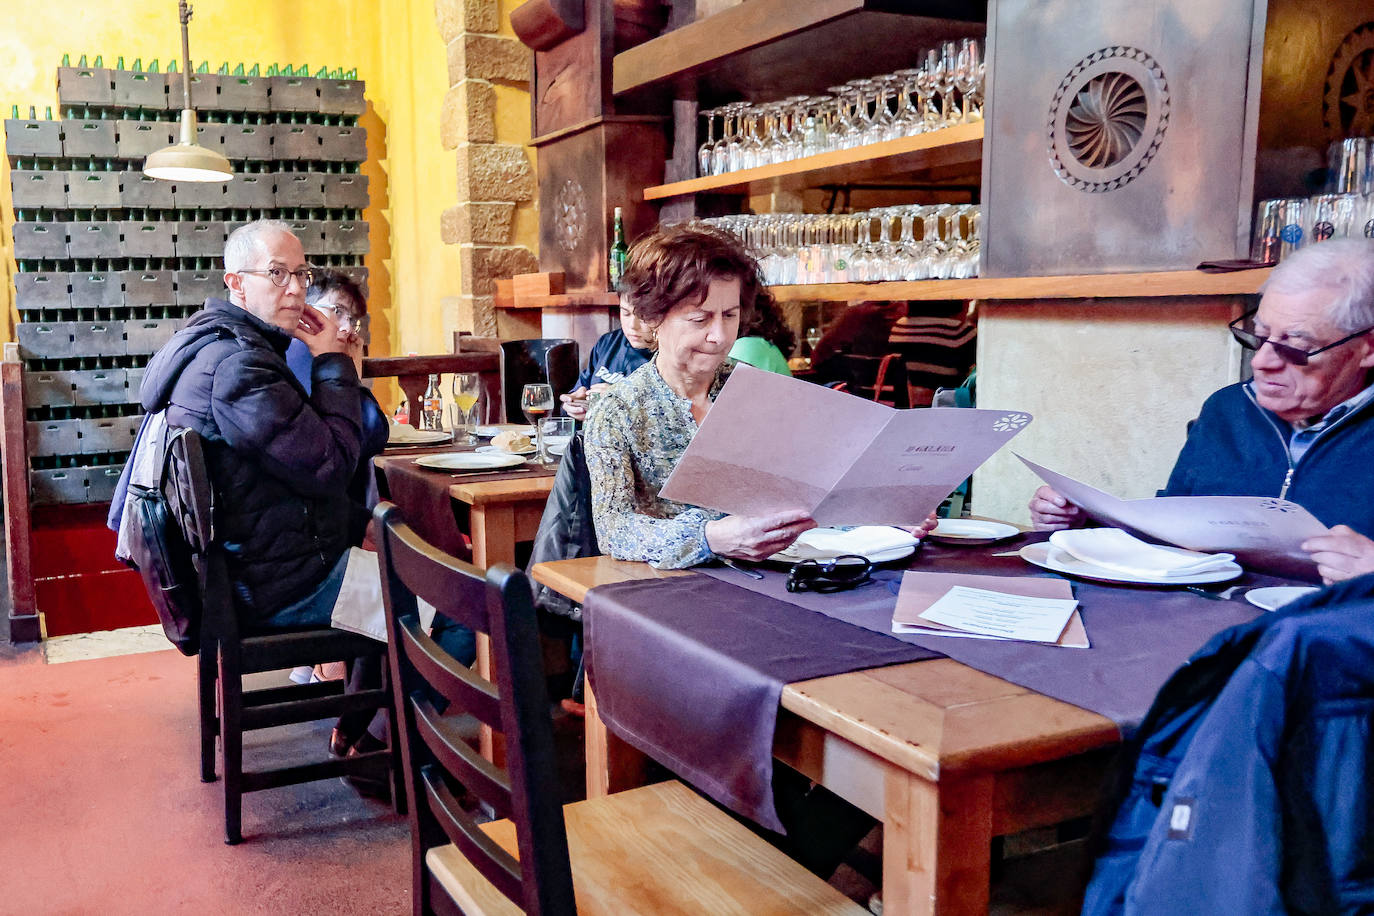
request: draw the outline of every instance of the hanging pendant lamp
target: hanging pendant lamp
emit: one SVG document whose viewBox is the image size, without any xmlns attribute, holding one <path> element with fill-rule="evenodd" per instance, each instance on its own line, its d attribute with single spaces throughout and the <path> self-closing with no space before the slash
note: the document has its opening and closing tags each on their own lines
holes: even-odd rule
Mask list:
<svg viewBox="0 0 1374 916">
<path fill-rule="evenodd" d="M 189 55 L 188 25 L 192 12 L 186 0 L 179 0 L 179 13 L 181 32 L 183 71 L 182 77 L 183 103 L 180 120 L 180 135 L 179 142 L 150 154 L 145 161 L 143 173 L 153 178 L 178 182 L 203 182 L 226 181 L 233 178 L 233 169 L 227 157 L 197 144 L 197 120 L 191 97 L 192 72 Z"/>
</svg>

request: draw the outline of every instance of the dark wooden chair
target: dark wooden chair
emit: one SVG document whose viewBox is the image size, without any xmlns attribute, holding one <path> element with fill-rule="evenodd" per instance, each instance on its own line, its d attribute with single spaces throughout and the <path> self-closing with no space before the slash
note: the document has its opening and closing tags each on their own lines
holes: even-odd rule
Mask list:
<svg viewBox="0 0 1374 916">
<path fill-rule="evenodd" d="M 241 800 L 244 793 L 346 775 L 390 779 L 397 812 L 406 809 L 396 740 L 385 750 L 273 769 L 244 771 L 242 741 L 246 731 L 337 717 L 347 712 L 388 709 L 392 720 L 391 735 L 397 735 L 387 673 L 380 688 L 345 694 L 343 681 L 244 689 L 246 675 L 338 660 L 386 655 L 386 645 L 369 638 L 329 627 L 246 631 L 240 628 L 231 596 L 224 551 L 214 532 L 215 498 L 205 462 L 202 438 L 192 430 L 177 430 L 169 445 L 173 462 L 167 493 L 170 511 L 192 552 L 202 605 L 201 638 L 198 668 L 202 781 L 210 782 L 216 779 L 215 746 L 218 737 L 223 775 L 226 844 L 241 842 Z"/>
<path fill-rule="evenodd" d="M 504 564 L 484 572 L 431 547 L 403 522 L 397 506 L 384 502 L 376 513 L 396 704 L 403 730 L 402 753 L 411 806 L 414 913 L 492 914 L 759 913 L 862 914 L 861 908 L 675 780 L 566 806 L 560 805 L 552 728 L 529 578 Z M 425 634 L 419 622 L 417 596 L 476 632 L 490 633 L 496 684 L 455 661 Z M 505 768 L 486 761 L 461 737 L 458 715 L 465 712 L 505 734 Z M 476 796 L 507 820 L 479 825 L 458 801 L 466 792 Z M 441 714 L 432 700 L 437 693 L 452 704 Z"/>
<path fill-rule="evenodd" d="M 841 354 L 831 358 L 835 365 L 834 371 L 838 380 L 844 382 L 844 389 L 853 394 L 895 407 L 904 409 L 911 406 L 906 366 L 900 354 L 889 354 L 881 357 L 855 354 Z"/>
<path fill-rule="evenodd" d="M 520 409 L 521 390 L 525 384 L 548 383 L 553 390 L 555 409 L 559 404 L 559 395 L 570 392 L 575 388 L 580 370 L 579 361 L 580 356 L 577 342 L 570 339 L 538 339 L 509 340 L 501 342 L 501 384 L 505 422 L 514 423 L 525 422 Z"/>
</svg>

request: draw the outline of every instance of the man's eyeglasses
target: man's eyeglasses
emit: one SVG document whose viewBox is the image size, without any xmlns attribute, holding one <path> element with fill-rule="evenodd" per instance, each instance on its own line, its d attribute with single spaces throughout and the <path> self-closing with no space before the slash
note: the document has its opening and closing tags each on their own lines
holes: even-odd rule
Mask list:
<svg viewBox="0 0 1374 916">
<path fill-rule="evenodd" d="M 868 582 L 874 565 L 867 558 L 857 555 L 841 555 L 827 562 L 811 559 L 801 560 L 790 568 L 785 588 L 790 592 L 813 591 L 820 593 L 831 593 L 853 588 Z"/>
<path fill-rule="evenodd" d="M 1258 310 L 1252 310 L 1229 324 L 1229 328 L 1235 340 L 1245 349 L 1257 351 L 1267 342 L 1277 356 L 1288 364 L 1299 367 L 1307 365 L 1311 357 L 1347 343 L 1373 331 L 1374 327 L 1356 332 L 1327 345 L 1311 350 L 1305 350 L 1267 338 L 1261 337 L 1253 332 L 1253 318 Z"/>
<path fill-rule="evenodd" d="M 354 317 L 341 306 L 333 304 L 313 303 L 314 307 L 321 310 L 331 312 L 334 316 L 336 321 L 341 329 L 348 332 L 361 333 L 363 321 L 361 317 Z"/>
<path fill-rule="evenodd" d="M 279 287 L 287 287 L 291 277 L 295 278 L 303 289 L 308 288 L 313 280 L 313 271 L 309 268 L 304 268 L 294 271 L 290 271 L 280 267 L 273 267 L 262 269 L 244 269 L 235 272 L 242 274 L 265 274 L 273 284 Z"/>
</svg>

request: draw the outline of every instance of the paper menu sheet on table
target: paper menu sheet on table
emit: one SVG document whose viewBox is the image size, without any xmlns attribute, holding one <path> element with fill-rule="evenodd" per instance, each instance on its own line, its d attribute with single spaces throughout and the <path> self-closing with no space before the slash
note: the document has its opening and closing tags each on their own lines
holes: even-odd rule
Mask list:
<svg viewBox="0 0 1374 916">
<path fill-rule="evenodd" d="M 740 515 L 761 515 L 793 509 L 807 510 L 819 525 L 913 524 L 925 518 L 974 470 L 1032 420 L 1029 414 L 1007 410 L 929 409 L 899 410 L 842 392 L 743 365 L 736 366 L 700 428 L 660 493 L 663 498 Z"/>
<path fill-rule="evenodd" d="M 893 632 L 937 636 L 987 639 L 999 637 L 952 628 L 924 615 L 956 589 L 984 590 L 1001 594 L 1007 601 L 1019 597 L 1030 600 L 1043 599 L 1073 600 L 1072 586 L 1066 579 L 1045 577 L 1006 577 L 959 573 L 943 573 L 920 571 L 908 571 L 903 576 L 893 616 Z M 1058 640 L 1050 640 L 1061 647 L 1088 648 L 1090 644 L 1079 612 L 1076 608 L 1067 613 L 1067 623 L 1061 622 Z"/>
<path fill-rule="evenodd" d="M 1276 572 L 1310 576 L 1316 567 L 1300 546 L 1305 539 L 1325 533 L 1328 529 L 1299 504 L 1273 497 L 1230 496 L 1178 496 L 1123 500 L 1091 486 L 1048 469 L 1017 455 L 1030 470 L 1070 501 L 1082 507 L 1093 519 L 1191 550 L 1209 553 L 1230 552 L 1242 563 Z"/>
</svg>

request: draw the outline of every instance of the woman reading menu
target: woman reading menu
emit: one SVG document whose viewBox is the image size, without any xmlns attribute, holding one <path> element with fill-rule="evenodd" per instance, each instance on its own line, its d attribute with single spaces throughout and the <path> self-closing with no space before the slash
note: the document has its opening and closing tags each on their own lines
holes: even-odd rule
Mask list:
<svg viewBox="0 0 1374 916">
<path fill-rule="evenodd" d="M 646 561 L 659 568 L 685 568 L 719 556 L 759 561 L 786 547 L 815 523 L 802 509 L 758 517 L 732 516 L 659 498 L 659 492 L 697 431 L 735 363 L 727 358 L 760 288 L 758 265 L 733 235 L 706 226 L 684 225 L 658 230 L 633 246 L 621 287 L 636 316 L 653 330 L 654 358 L 604 394 L 588 413 L 584 445 L 592 485 L 594 522 L 600 549 L 619 559 Z"/>
</svg>

